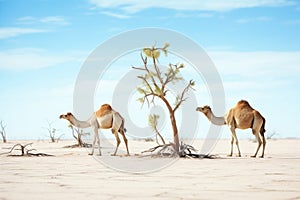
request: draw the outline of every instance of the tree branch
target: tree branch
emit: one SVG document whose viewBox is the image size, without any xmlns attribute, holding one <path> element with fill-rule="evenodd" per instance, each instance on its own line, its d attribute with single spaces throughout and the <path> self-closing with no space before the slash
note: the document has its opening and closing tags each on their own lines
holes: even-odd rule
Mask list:
<svg viewBox="0 0 300 200">
<path fill-rule="evenodd" d="M 173 110 L 174 113 L 179 107 L 182 103 L 183 102 L 187 99 L 183 97 L 185 96 L 185 95 L 188 91 L 194 84 L 195 83 L 191 80 L 190 80 L 188 85 L 186 86 L 181 94 L 181 95 L 178 101 Z"/>
</svg>

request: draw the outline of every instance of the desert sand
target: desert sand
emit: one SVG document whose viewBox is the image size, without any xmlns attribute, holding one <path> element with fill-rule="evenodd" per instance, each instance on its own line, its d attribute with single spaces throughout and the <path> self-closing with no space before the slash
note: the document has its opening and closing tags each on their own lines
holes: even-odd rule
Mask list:
<svg viewBox="0 0 300 200">
<path fill-rule="evenodd" d="M 255 150 L 257 144 L 249 140 L 240 140 L 242 157 L 226 157 L 230 149 L 230 140 L 219 140 L 211 153 L 218 157 L 214 159 L 193 159 L 183 158 L 177 159 L 145 157 L 139 156 L 140 152 L 154 146 L 156 142 L 146 142 L 142 140 L 129 140 L 130 157 L 120 156 L 109 156 L 114 149 L 114 144 L 108 147 L 104 142 L 102 146 L 102 157 L 96 156 L 88 156 L 87 148 L 62 148 L 67 145 L 76 144 L 72 140 L 53 143 L 47 141 L 10 141 L 6 144 L 0 143 L 0 153 L 7 152 L 15 143 L 25 143 L 34 142 L 31 147 L 40 152 L 55 155 L 50 157 L 18 157 L 5 154 L 0 155 L 1 164 L 0 169 L 0 199 L 4 200 L 17 199 L 115 199 L 248 199 L 300 199 L 300 139 L 273 139 L 267 141 L 265 158 L 249 158 Z M 200 148 L 203 142 L 199 140 L 192 143 L 196 148 Z M 121 142 L 119 154 L 123 154 L 126 146 Z M 18 151 L 13 151 L 12 154 L 18 154 Z"/>
</svg>

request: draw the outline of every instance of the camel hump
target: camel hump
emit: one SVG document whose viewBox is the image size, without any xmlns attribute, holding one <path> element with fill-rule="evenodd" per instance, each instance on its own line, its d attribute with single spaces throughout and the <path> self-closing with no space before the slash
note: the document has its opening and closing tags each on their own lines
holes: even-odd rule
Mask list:
<svg viewBox="0 0 300 200">
<path fill-rule="evenodd" d="M 236 106 L 240 108 L 250 108 L 252 111 L 253 109 L 248 102 L 249 101 L 244 100 L 240 100 L 237 104 Z"/>
<path fill-rule="evenodd" d="M 105 104 L 101 105 L 101 106 L 95 113 L 97 117 L 99 117 L 103 116 L 112 111 L 112 107 L 108 104 Z"/>
<path fill-rule="evenodd" d="M 239 100 L 241 101 L 238 101 L 237 105 L 243 106 L 241 105 L 246 105 L 250 106 L 251 105 L 247 102 L 249 101 L 243 100 Z"/>
</svg>

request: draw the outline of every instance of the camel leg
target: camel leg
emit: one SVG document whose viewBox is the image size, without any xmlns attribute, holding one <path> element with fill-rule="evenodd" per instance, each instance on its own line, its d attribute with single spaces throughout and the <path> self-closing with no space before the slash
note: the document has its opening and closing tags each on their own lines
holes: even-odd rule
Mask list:
<svg viewBox="0 0 300 200">
<path fill-rule="evenodd" d="M 128 142 L 123 130 L 120 131 L 120 132 L 122 136 L 125 143 L 127 152 L 127 156 L 131 155 L 129 153 L 128 146 Z"/>
<path fill-rule="evenodd" d="M 232 126 L 230 128 L 232 135 L 233 138 L 235 139 L 237 148 L 238 150 L 238 157 L 241 157 L 241 151 L 240 153 L 239 143 L 236 135 L 235 128 L 236 127 Z M 231 150 L 231 154 L 232 152 L 234 150 Z"/>
<path fill-rule="evenodd" d="M 87 155 L 93 155 L 94 151 L 95 143 L 97 138 L 98 132 L 98 130 L 95 126 L 94 129 L 94 136 L 92 146 L 92 152 Z"/>
<path fill-rule="evenodd" d="M 266 144 L 266 141 L 264 136 L 261 136 L 263 141 L 263 148 L 262 155 L 259 157 L 262 158 L 264 157 L 264 153 Z"/>
<path fill-rule="evenodd" d="M 258 143 L 257 149 L 254 155 L 250 157 L 252 157 L 255 158 L 259 150 L 262 143 L 261 139 L 260 139 L 258 131 L 257 131 L 253 129 L 253 131 L 252 129 L 253 133 L 255 136 Z"/>
<path fill-rule="evenodd" d="M 227 155 L 231 157 L 233 154 L 233 148 L 234 138 L 232 134 L 231 139 L 231 151 L 229 155 Z"/>
<path fill-rule="evenodd" d="M 98 128 L 95 133 L 98 133 L 96 135 L 97 141 L 99 152 L 99 156 L 103 155 L 101 153 L 100 143 L 100 139 L 98 131 Z"/>
<path fill-rule="evenodd" d="M 117 142 L 116 148 L 114 154 L 113 152 L 112 156 L 115 156 L 117 152 L 120 142 L 121 142 L 118 135 L 118 132 L 113 129 L 112 128 L 112 133 L 115 135 Z"/>
</svg>

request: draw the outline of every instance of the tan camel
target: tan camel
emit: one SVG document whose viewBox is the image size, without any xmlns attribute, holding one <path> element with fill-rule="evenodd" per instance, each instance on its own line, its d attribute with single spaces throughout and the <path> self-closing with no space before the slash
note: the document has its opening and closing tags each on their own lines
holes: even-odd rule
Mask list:
<svg viewBox="0 0 300 200">
<path fill-rule="evenodd" d="M 216 117 L 209 106 L 199 107 L 195 110 L 202 112 L 213 124 L 218 125 L 225 125 L 227 124 L 230 128 L 232 137 L 231 142 L 231 151 L 229 156 L 232 156 L 233 152 L 233 144 L 235 139 L 238 150 L 238 156 L 242 156 L 239 148 L 238 141 L 235 130 L 236 128 L 243 129 L 251 128 L 253 133 L 258 141 L 258 145 L 257 149 L 255 153 L 252 157 L 256 157 L 257 154 L 260 148 L 261 144 L 263 144 L 263 148 L 261 158 L 263 158 L 265 149 L 266 141 L 264 136 L 265 128 L 265 118 L 256 110 L 251 107 L 247 101 L 242 100 L 237 103 L 235 107 L 231 108 L 228 112 L 224 117 Z"/>
<path fill-rule="evenodd" d="M 112 155 L 115 156 L 117 152 L 120 142 L 121 142 L 118 135 L 118 131 L 121 134 L 125 143 L 127 152 L 127 155 L 129 155 L 128 144 L 125 134 L 126 129 L 124 127 L 125 120 L 124 119 L 118 112 L 114 111 L 110 105 L 108 104 L 103 104 L 98 111 L 94 112 L 92 116 L 86 121 L 80 121 L 75 118 L 72 113 L 68 112 L 68 113 L 64 115 L 60 115 L 60 119 L 65 119 L 69 121 L 70 123 L 76 127 L 81 128 L 85 128 L 92 127 L 94 130 L 94 138 L 92 146 L 92 152 L 88 155 L 93 155 L 94 151 L 94 148 L 96 140 L 97 140 L 99 150 L 99 154 L 101 155 L 100 144 L 100 140 L 99 136 L 98 131 L 99 128 L 103 129 L 107 129 L 111 128 L 112 133 L 114 134 L 117 141 L 117 145 L 115 151 Z"/>
</svg>

